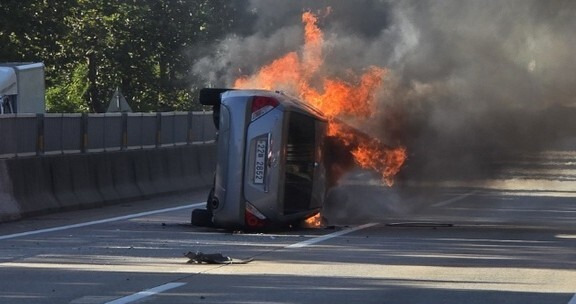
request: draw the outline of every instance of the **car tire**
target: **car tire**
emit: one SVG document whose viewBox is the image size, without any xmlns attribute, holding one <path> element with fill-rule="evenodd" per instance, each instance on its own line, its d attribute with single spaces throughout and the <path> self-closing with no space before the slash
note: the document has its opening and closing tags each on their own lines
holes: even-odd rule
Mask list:
<svg viewBox="0 0 576 304">
<path fill-rule="evenodd" d="M 196 226 L 207 227 L 211 227 L 213 226 L 212 219 L 212 214 L 213 213 L 208 210 L 204 209 L 195 209 L 192 211 L 191 218 L 191 224 Z"/>
<path fill-rule="evenodd" d="M 211 188 L 211 189 L 207 198 L 206 205 L 206 209 L 210 212 L 212 212 L 214 208 L 213 206 L 213 202 L 214 198 L 215 188 Z"/>
</svg>

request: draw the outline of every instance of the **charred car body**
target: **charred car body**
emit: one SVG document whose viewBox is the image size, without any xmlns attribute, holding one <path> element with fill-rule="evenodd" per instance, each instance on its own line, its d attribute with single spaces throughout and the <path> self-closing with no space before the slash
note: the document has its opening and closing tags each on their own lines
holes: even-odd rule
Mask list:
<svg viewBox="0 0 576 304">
<path fill-rule="evenodd" d="M 324 161 L 325 137 L 328 120 L 318 110 L 303 102 L 279 92 L 255 90 L 203 89 L 200 94 L 200 103 L 213 106 L 214 121 L 218 130 L 217 145 L 217 164 L 214 183 L 207 200 L 206 209 L 197 209 L 192 212 L 191 223 L 198 226 L 210 226 L 234 229 L 260 229 L 296 223 L 318 213 L 323 205 L 326 192 L 326 169 Z"/>
</svg>

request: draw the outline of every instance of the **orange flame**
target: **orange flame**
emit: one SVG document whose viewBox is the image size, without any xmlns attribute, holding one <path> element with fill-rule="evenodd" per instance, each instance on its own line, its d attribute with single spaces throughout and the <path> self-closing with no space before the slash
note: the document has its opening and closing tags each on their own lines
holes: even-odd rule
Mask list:
<svg viewBox="0 0 576 304">
<path fill-rule="evenodd" d="M 313 216 L 306 219 L 305 222 L 305 226 L 307 227 L 314 228 L 321 227 L 323 224 L 322 217 L 320 213 L 318 213 Z"/>
<path fill-rule="evenodd" d="M 341 79 L 324 77 L 322 70 L 324 62 L 323 52 L 324 40 L 324 35 L 318 26 L 318 17 L 310 12 L 306 12 L 302 15 L 305 43 L 299 52 L 291 52 L 263 67 L 253 75 L 239 77 L 234 84 L 234 88 L 254 88 L 286 91 L 310 103 L 319 109 L 331 120 L 328 131 L 328 135 L 338 137 L 347 147 L 355 143 L 352 153 L 356 161 L 361 167 L 376 170 L 382 174 L 384 182 L 388 185 L 392 185 L 394 175 L 398 173 L 406 158 L 406 149 L 402 147 L 392 148 L 384 145 L 377 140 L 360 137 L 344 128 L 333 120 L 337 117 L 349 117 L 369 119 L 375 113 L 377 89 L 381 86 L 387 71 L 383 68 L 375 66 L 368 67 L 362 75 L 352 77 L 354 81 L 347 82 Z"/>
<path fill-rule="evenodd" d="M 305 43 L 301 53 L 291 52 L 282 57 L 263 67 L 255 75 L 249 76 L 243 76 L 237 79 L 234 84 L 234 88 L 259 88 L 269 90 L 277 89 L 296 93 L 309 90 L 309 82 L 317 73 L 323 62 L 322 54 L 323 38 L 323 34 L 317 26 L 317 17 L 309 12 L 305 12 L 302 16 L 302 20 L 305 24 Z M 302 94 L 297 94 L 301 97 Z"/>
<path fill-rule="evenodd" d="M 385 183 L 391 187 L 394 183 L 393 177 L 399 172 L 406 159 L 406 150 L 404 147 L 394 148 L 383 148 L 381 143 L 375 140 L 361 143 L 352 153 L 354 156 L 357 163 L 364 168 L 369 168 L 381 172 Z"/>
</svg>

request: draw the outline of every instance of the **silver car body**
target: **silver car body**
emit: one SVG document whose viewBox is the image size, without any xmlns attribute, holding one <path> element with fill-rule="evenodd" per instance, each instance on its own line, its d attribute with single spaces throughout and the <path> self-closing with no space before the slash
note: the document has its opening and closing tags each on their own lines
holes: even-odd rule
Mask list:
<svg viewBox="0 0 576 304">
<path fill-rule="evenodd" d="M 319 111 L 307 104 L 278 92 L 255 90 L 229 90 L 221 94 L 219 121 L 219 133 L 217 141 L 217 164 L 212 202 L 212 222 L 216 227 L 237 228 L 260 228 L 297 222 L 318 213 L 323 204 L 326 190 L 326 171 L 323 158 L 324 140 L 328 121 Z"/>
</svg>

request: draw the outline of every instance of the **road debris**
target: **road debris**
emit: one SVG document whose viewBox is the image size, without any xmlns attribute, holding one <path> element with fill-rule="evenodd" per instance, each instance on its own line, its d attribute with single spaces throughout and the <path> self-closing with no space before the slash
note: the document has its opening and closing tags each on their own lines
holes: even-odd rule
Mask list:
<svg viewBox="0 0 576 304">
<path fill-rule="evenodd" d="M 214 253 L 206 254 L 199 251 L 194 252 L 190 251 L 184 254 L 185 257 L 189 258 L 189 261 L 186 263 L 193 264 L 203 264 L 201 263 L 208 264 L 245 264 L 253 261 L 253 258 L 246 259 L 242 259 L 232 258 L 228 256 L 225 256 L 220 253 Z"/>
</svg>

